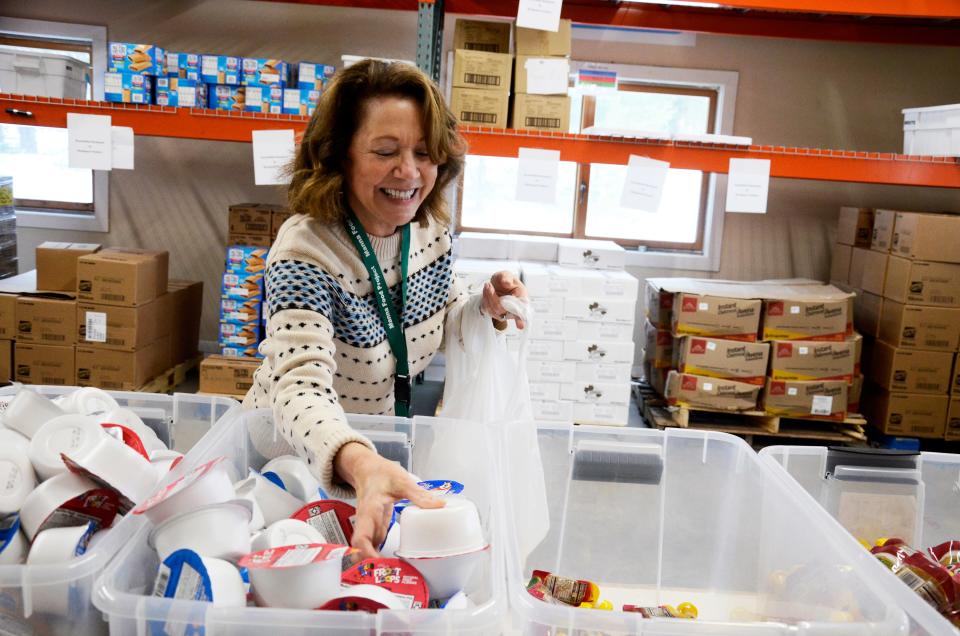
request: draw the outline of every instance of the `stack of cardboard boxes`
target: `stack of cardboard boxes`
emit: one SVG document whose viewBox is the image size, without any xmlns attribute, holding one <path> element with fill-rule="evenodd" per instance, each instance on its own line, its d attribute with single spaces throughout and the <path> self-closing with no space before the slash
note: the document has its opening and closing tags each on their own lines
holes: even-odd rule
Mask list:
<svg viewBox="0 0 960 636">
<path fill-rule="evenodd" d="M 18 270 L 16 219 L 13 195 L 13 188 L 12 177 L 6 176 L 0 176 L 0 279 L 15 275 Z"/>
<path fill-rule="evenodd" d="M 664 278 L 647 280 L 647 313 L 644 371 L 651 384 L 673 404 L 697 408 L 742 411 L 754 410 L 761 404 L 767 414 L 791 418 L 842 421 L 857 401 L 855 379 L 858 373 L 862 338 L 853 332 L 851 320 L 852 295 L 832 286 L 801 280 L 746 283 Z"/>
<path fill-rule="evenodd" d="M 881 209 L 841 208 L 831 278 L 857 292 L 857 327 L 868 337 L 864 365 L 870 386 L 864 397 L 864 411 L 870 422 L 887 434 L 937 438 L 960 439 L 960 378 L 956 378 L 956 355 L 960 338 L 960 217 Z"/>
<path fill-rule="evenodd" d="M 558 31 L 554 32 L 517 27 L 515 31 L 515 41 L 516 59 L 514 77 L 514 97 L 511 121 L 511 129 L 531 129 L 564 132 L 569 131 L 570 99 L 567 93 L 569 77 L 569 58 L 572 46 L 572 25 L 570 20 L 561 20 Z"/>
<path fill-rule="evenodd" d="M 507 22 L 486 22 L 471 20 L 458 20 L 455 28 L 453 62 L 451 74 L 451 86 L 450 107 L 457 118 L 466 125 L 500 128 L 507 128 L 513 59 L 510 53 L 511 24 Z"/>
</svg>

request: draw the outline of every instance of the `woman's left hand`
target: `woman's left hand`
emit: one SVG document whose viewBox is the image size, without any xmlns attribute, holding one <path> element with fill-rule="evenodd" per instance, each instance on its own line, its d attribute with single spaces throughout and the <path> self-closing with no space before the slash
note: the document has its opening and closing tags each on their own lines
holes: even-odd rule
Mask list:
<svg viewBox="0 0 960 636">
<path fill-rule="evenodd" d="M 519 329 L 524 329 L 524 321 L 519 317 L 507 312 L 500 300 L 501 296 L 511 295 L 526 300 L 528 296 L 525 286 L 514 274 L 506 271 L 501 271 L 494 274 L 489 282 L 485 283 L 483 288 L 482 307 L 485 314 L 491 317 L 498 323 L 502 323 L 509 318 L 514 318 Z"/>
</svg>

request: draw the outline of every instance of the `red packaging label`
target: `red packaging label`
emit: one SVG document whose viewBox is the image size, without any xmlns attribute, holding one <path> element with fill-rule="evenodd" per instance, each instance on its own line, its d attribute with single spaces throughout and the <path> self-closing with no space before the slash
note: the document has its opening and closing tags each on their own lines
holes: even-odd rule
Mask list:
<svg viewBox="0 0 960 636">
<path fill-rule="evenodd" d="M 117 492 L 111 489 L 97 489 L 89 491 L 66 502 L 49 515 L 39 527 L 38 534 L 45 530 L 54 528 L 78 526 L 93 523 L 95 527 L 94 532 L 111 527 L 119 508 L 119 497 Z"/>
<path fill-rule="evenodd" d="M 387 606 L 370 599 L 364 597 L 348 596 L 343 596 L 332 600 L 317 608 L 318 610 L 333 611 L 360 611 L 370 613 L 376 613 L 382 609 L 387 609 Z"/>
<path fill-rule="evenodd" d="M 692 354 L 706 354 L 706 340 L 700 339 L 694 339 L 691 341 L 690 352 Z"/>
<path fill-rule="evenodd" d="M 427 607 L 429 596 L 428 587 L 424 578 L 420 572 L 410 564 L 398 559 L 365 559 L 358 564 L 345 571 L 342 576 L 342 582 L 347 585 L 369 584 L 379 586 L 393 593 L 404 601 L 409 603 L 410 609 L 418 609 Z"/>
<path fill-rule="evenodd" d="M 273 548 L 246 555 L 239 561 L 238 566 L 250 569 L 272 569 L 296 567 L 337 559 L 346 559 L 358 551 L 343 545 L 323 544 L 301 544 Z"/>
<path fill-rule="evenodd" d="M 767 307 L 767 311 L 768 315 L 775 316 L 780 316 L 784 315 L 784 303 L 781 301 L 773 301 L 768 303 Z"/>
<path fill-rule="evenodd" d="M 681 381 L 681 386 L 683 390 L 697 390 L 697 379 L 695 376 L 683 375 Z"/>
<path fill-rule="evenodd" d="M 673 306 L 673 294 L 660 294 L 660 306 L 662 309 L 671 310 Z"/>
<path fill-rule="evenodd" d="M 698 309 L 698 302 L 699 298 L 696 296 L 683 296 L 682 300 L 681 311 L 685 313 L 696 312 Z"/>
<path fill-rule="evenodd" d="M 116 496 L 118 511 L 122 515 L 128 513 L 134 506 L 134 502 L 115 489 L 108 483 L 95 474 L 78 464 L 61 452 L 61 459 L 70 472 L 86 478 L 98 485 L 101 489 L 113 492 Z"/>
<path fill-rule="evenodd" d="M 672 342 L 672 334 L 668 331 L 658 331 L 656 340 L 658 345 L 663 346 L 669 346 Z"/>
<path fill-rule="evenodd" d="M 227 458 L 219 457 L 200 466 L 189 473 L 169 484 L 155 493 L 133 510 L 133 514 L 142 514 L 172 496 L 183 490 L 204 476 Z"/>
<path fill-rule="evenodd" d="M 786 392 L 786 384 L 782 382 L 770 382 L 770 395 L 784 395 Z"/>
<path fill-rule="evenodd" d="M 322 500 L 309 503 L 295 513 L 291 517 L 305 522 L 321 532 L 328 542 L 334 544 L 349 545 L 352 539 L 353 525 L 351 519 L 356 513 L 356 509 L 352 506 L 341 501 L 333 500 Z"/>
<path fill-rule="evenodd" d="M 792 343 L 778 343 L 777 350 L 777 358 L 787 358 L 792 357 L 793 353 L 793 347 Z"/>
<path fill-rule="evenodd" d="M 149 461 L 149 455 L 144 446 L 139 436 L 132 430 L 122 425 L 109 423 L 105 423 L 100 425 L 106 432 L 137 452 Z"/>
</svg>

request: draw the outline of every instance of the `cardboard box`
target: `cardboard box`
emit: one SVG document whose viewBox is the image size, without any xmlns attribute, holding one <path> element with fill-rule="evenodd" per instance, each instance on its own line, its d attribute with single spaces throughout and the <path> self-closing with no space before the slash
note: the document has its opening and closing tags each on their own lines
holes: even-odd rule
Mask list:
<svg viewBox="0 0 960 636">
<path fill-rule="evenodd" d="M 231 204 L 228 213 L 228 233 L 252 236 L 256 235 L 264 237 L 268 240 L 271 233 L 273 212 L 281 209 L 276 206 L 258 203 Z"/>
<path fill-rule="evenodd" d="M 572 409 L 572 418 L 575 423 L 589 425 L 622 426 L 628 426 L 630 405 L 625 404 L 574 403 Z"/>
<path fill-rule="evenodd" d="M 831 262 L 830 282 L 836 284 L 849 284 L 852 255 L 854 247 L 838 243 L 833 246 Z"/>
<path fill-rule="evenodd" d="M 172 356 L 170 337 L 166 336 L 147 345 L 137 351 L 123 351 L 80 344 L 76 348 L 76 377 L 78 386 L 94 386 L 105 389 L 114 390 L 135 391 L 147 382 L 170 368 Z"/>
<path fill-rule="evenodd" d="M 211 393 L 235 396 L 244 396 L 252 385 L 254 373 L 260 365 L 260 361 L 256 359 L 244 358 L 234 358 L 215 355 L 206 358 L 201 362 L 199 391 L 203 393 Z"/>
<path fill-rule="evenodd" d="M 76 303 L 77 344 L 101 348 L 131 351 L 144 347 L 165 336 L 170 335 L 171 325 L 179 322 L 180 318 L 174 319 L 171 309 L 172 299 L 169 292 L 139 307 L 123 307 L 82 302 Z"/>
<path fill-rule="evenodd" d="M 569 402 L 559 401 L 551 401 L 547 402 L 541 401 L 532 401 L 531 406 L 535 420 L 567 422 L 572 421 L 573 408 L 573 404 Z"/>
<path fill-rule="evenodd" d="M 888 262 L 886 279 L 883 294 L 886 298 L 905 304 L 926 305 L 950 307 L 960 307 L 960 264 L 943 263 L 911 260 L 891 255 Z"/>
<path fill-rule="evenodd" d="M 731 339 L 749 342 L 756 342 L 760 321 L 762 301 L 754 299 L 727 298 L 686 293 L 676 293 L 673 301 L 672 328 L 674 335 L 679 336 L 685 335 Z"/>
<path fill-rule="evenodd" d="M 891 251 L 895 255 L 915 260 L 960 263 L 960 215 L 922 214 L 916 213 L 898 212 L 896 216 L 894 236 Z"/>
<path fill-rule="evenodd" d="M 493 272 L 498 271 L 492 261 L 504 261 L 509 259 L 510 242 L 507 235 L 495 233 L 471 232 L 461 232 L 457 238 L 458 248 L 458 259 L 477 259 L 488 263 Z M 534 264 L 525 264 L 525 268 L 539 269 L 541 266 Z M 531 295 L 542 295 L 540 290 L 534 290 Z"/>
<path fill-rule="evenodd" d="M 845 339 L 848 329 L 848 315 L 851 301 L 845 298 L 833 300 L 782 300 L 774 299 L 764 300 L 764 313 L 762 333 L 762 340 L 804 340 L 841 341 Z"/>
<path fill-rule="evenodd" d="M 561 297 L 582 295 L 585 289 L 584 282 L 586 278 L 587 270 L 563 267 L 553 264 L 524 262 L 521 267 L 521 276 L 529 295 L 534 296 L 550 296 Z M 483 262 L 478 259 L 476 262 Z"/>
<path fill-rule="evenodd" d="M 680 405 L 690 407 L 729 411 L 746 411 L 756 409 L 761 387 L 755 385 L 717 378 L 707 378 L 671 371 L 666 379 L 665 396 L 670 405 Z"/>
<path fill-rule="evenodd" d="M 669 368 L 673 366 L 675 340 L 670 330 L 659 329 L 647 320 L 644 326 L 645 343 L 644 354 L 644 360 L 652 365 L 653 368 Z"/>
<path fill-rule="evenodd" d="M 687 336 L 679 340 L 677 347 L 678 354 L 677 368 L 680 373 L 731 380 L 762 386 L 764 384 L 770 348 L 769 343 L 753 343 L 719 339 Z"/>
<path fill-rule="evenodd" d="M 0 295 L 0 339 L 15 340 L 17 335 L 17 318 L 16 313 L 17 301 L 18 295 L 4 293 Z"/>
<path fill-rule="evenodd" d="M 39 245 L 36 250 L 37 289 L 41 291 L 61 291 L 76 293 L 77 289 L 77 261 L 80 256 L 97 252 L 100 248 L 99 244 L 53 242 L 48 241 Z"/>
<path fill-rule="evenodd" d="M 594 321 L 599 322 L 633 324 L 636 317 L 635 301 L 604 298 L 599 296 L 564 297 L 563 308 L 563 317 L 571 320 Z"/>
<path fill-rule="evenodd" d="M 17 319 L 17 341 L 51 345 L 72 345 L 76 343 L 77 301 L 62 297 L 38 295 L 24 295 L 17 299 L 16 313 Z"/>
<path fill-rule="evenodd" d="M 201 73 L 201 63 L 202 57 L 200 54 L 179 52 L 167 52 L 166 57 L 166 75 L 198 82 L 202 84 Z"/>
<path fill-rule="evenodd" d="M 906 305 L 885 299 L 882 309 L 878 338 L 895 347 L 948 351 L 955 351 L 960 343 L 960 309 Z"/>
<path fill-rule="evenodd" d="M 172 356 L 171 367 L 198 355 L 199 334 L 203 301 L 203 283 L 193 281 L 169 280 L 168 293 L 170 297 L 171 327 L 170 331 Z"/>
<path fill-rule="evenodd" d="M 956 441 L 960 440 L 960 398 L 952 398 L 949 403 L 948 417 L 945 429 L 945 439 L 949 441 Z"/>
<path fill-rule="evenodd" d="M 244 235 L 229 233 L 227 244 L 233 246 L 233 245 L 245 247 L 268 247 L 272 245 L 273 240 L 260 235 Z"/>
<path fill-rule="evenodd" d="M 848 388 L 848 413 L 860 413 L 861 398 L 864 384 L 864 375 L 858 375 L 854 377 L 853 381 Z"/>
<path fill-rule="evenodd" d="M 866 248 L 871 248 L 874 213 L 871 208 L 860 208 L 843 206 L 840 210 L 837 235 L 837 243 L 850 246 Z"/>
<path fill-rule="evenodd" d="M 848 284 L 856 289 L 879 295 L 883 295 L 887 268 L 888 254 L 861 248 L 853 248 L 848 278 Z"/>
<path fill-rule="evenodd" d="M 527 371 L 530 382 L 542 382 L 565 383 L 574 382 L 577 378 L 577 369 L 578 363 L 570 361 L 555 362 L 543 361 L 529 361 L 527 364 Z"/>
<path fill-rule="evenodd" d="M 803 381 L 787 381 L 768 379 L 763 399 L 764 409 L 767 413 L 781 417 L 803 419 L 819 419 L 835 421 L 843 421 L 846 417 L 848 401 L 848 384 L 847 380 Z"/>
<path fill-rule="evenodd" d="M 208 108 L 218 110 L 224 110 L 234 112 L 239 112 L 244 111 L 246 91 L 247 86 L 214 84 L 208 84 Z"/>
<path fill-rule="evenodd" d="M 576 362 L 575 380 L 579 382 L 614 383 L 628 384 L 631 382 L 632 364 L 626 363 L 600 364 L 583 362 Z"/>
<path fill-rule="evenodd" d="M 541 340 L 532 339 L 528 341 L 528 360 L 559 362 L 565 360 L 564 353 L 564 347 L 565 343 L 563 341 Z"/>
<path fill-rule="evenodd" d="M 515 27 L 514 37 L 515 55 L 547 56 L 570 56 L 572 47 L 572 21 L 561 18 L 558 31 L 554 32 L 520 27 Z"/>
<path fill-rule="evenodd" d="M 624 363 L 634 363 L 634 342 L 617 343 L 584 341 L 566 342 L 562 343 L 562 359 L 583 362 Z"/>
<path fill-rule="evenodd" d="M 319 101 L 322 91 L 314 88 L 306 87 L 288 88 L 283 89 L 282 113 L 303 116 L 311 116 L 313 113 Z"/>
<path fill-rule="evenodd" d="M 533 65 L 542 64 L 541 60 L 556 60 L 556 57 L 531 56 L 527 55 L 518 55 L 515 59 L 514 76 L 513 91 L 517 94 L 528 94 L 528 61 L 533 60 Z M 567 90 L 565 90 L 552 94 L 566 96 Z"/>
<path fill-rule="evenodd" d="M 884 433 L 890 435 L 913 437 L 940 438 L 944 436 L 950 399 L 946 396 L 919 395 L 895 392 L 879 392 L 862 401 L 862 408 L 869 422 Z"/>
<path fill-rule="evenodd" d="M 265 271 L 269 250 L 267 247 L 235 246 L 227 247 L 226 262 L 226 271 L 230 273 L 241 274 L 261 274 Z"/>
<path fill-rule="evenodd" d="M 307 62 L 300 62 L 297 67 L 296 87 L 320 92 L 335 74 L 336 68 L 333 66 Z"/>
<path fill-rule="evenodd" d="M 209 102 L 208 85 L 200 81 L 184 79 L 175 77 L 156 77 L 155 104 L 165 106 L 191 108 L 207 108 Z"/>
<path fill-rule="evenodd" d="M 854 374 L 859 374 L 861 370 L 861 365 L 863 345 L 864 340 L 862 334 L 856 332 L 853 336 L 848 337 L 848 341 L 852 342 L 854 347 Z"/>
<path fill-rule="evenodd" d="M 634 336 L 634 325 L 626 323 L 610 323 L 587 321 L 577 321 L 576 326 L 575 339 L 580 340 L 605 341 L 612 342 L 621 342 L 633 340 Z"/>
<path fill-rule="evenodd" d="M 854 300 L 854 323 L 857 330 L 863 334 L 871 337 L 875 337 L 879 336 L 880 322 L 884 300 L 881 296 L 867 293 L 858 293 Z"/>
<path fill-rule="evenodd" d="M 669 329 L 671 328 L 674 293 L 662 289 L 654 283 L 647 279 L 645 290 L 645 307 L 647 319 L 656 326 Z"/>
<path fill-rule="evenodd" d="M 136 73 L 122 72 L 106 72 L 104 76 L 104 100 L 110 102 L 144 104 L 150 104 L 154 102 L 154 77 Z"/>
<path fill-rule="evenodd" d="M 250 112 L 276 114 L 281 114 L 283 110 L 285 89 L 280 84 L 266 85 L 251 85 L 246 85 L 243 111 Z"/>
<path fill-rule="evenodd" d="M 471 88 L 509 92 L 511 84 L 513 57 L 505 53 L 493 53 L 471 50 L 455 50 L 454 55 L 454 62 L 452 78 L 452 87 L 457 88 Z"/>
<path fill-rule="evenodd" d="M 53 346 L 18 342 L 14 349 L 14 365 L 16 377 L 16 381 L 31 384 L 66 386 L 76 385 L 75 362 L 75 346 Z"/>
<path fill-rule="evenodd" d="M 254 321 L 255 322 L 243 324 L 221 322 L 219 330 L 219 345 L 226 346 L 245 348 L 259 345 L 260 339 L 259 318 Z"/>
<path fill-rule="evenodd" d="M 797 381 L 838 380 L 852 382 L 856 369 L 855 361 L 857 344 L 852 340 L 841 342 L 793 341 L 776 341 L 772 343 L 771 370 L 771 379 Z"/>
<path fill-rule="evenodd" d="M 245 301 L 236 299 L 221 299 L 219 319 L 221 322 L 241 324 L 249 324 L 258 321 L 261 315 L 262 308 L 262 304 L 260 300 L 249 300 Z"/>
<path fill-rule="evenodd" d="M 893 240 L 894 230 L 897 212 L 893 210 L 878 209 L 874 211 L 872 235 L 870 249 L 882 252 L 890 252 Z"/>
<path fill-rule="evenodd" d="M 289 74 L 288 63 L 281 60 L 261 58 L 245 58 L 241 62 L 241 83 L 247 85 L 277 85 L 280 89 L 286 84 Z"/>
<path fill-rule="evenodd" d="M 231 85 L 235 86 L 241 84 L 242 66 L 242 58 L 233 56 L 202 55 L 201 60 L 201 80 L 205 83 L 219 85 Z"/>
<path fill-rule="evenodd" d="M 457 19 L 455 26 L 453 48 L 459 50 L 483 51 L 493 53 L 510 54 L 510 48 L 511 22 L 495 22 L 461 19 Z"/>
<path fill-rule="evenodd" d="M 564 298 L 553 296 L 534 296 L 528 298 L 529 305 L 533 310 L 537 319 L 534 325 L 542 321 L 555 320 L 563 321 Z M 575 326 L 578 321 L 567 321 Z M 569 339 L 577 339 L 575 335 Z"/>
<path fill-rule="evenodd" d="M 555 401 L 560 399 L 560 384 L 556 383 L 547 383 L 529 382 L 530 400 L 541 401 Z"/>
<path fill-rule="evenodd" d="M 514 97 L 513 113 L 511 121 L 511 128 L 541 130 L 561 132 L 569 132 L 570 96 L 542 95 L 532 95 L 517 93 Z"/>
<path fill-rule="evenodd" d="M 282 226 L 290 217 L 294 216 L 294 213 L 286 208 L 280 209 L 275 208 L 272 212 L 271 217 L 271 239 L 275 240 Z"/>
<path fill-rule="evenodd" d="M 222 277 L 221 292 L 221 298 L 228 298 L 246 300 L 259 300 L 263 298 L 263 290 L 264 282 L 262 273 L 256 274 L 240 274 L 224 273 Z"/>
<path fill-rule="evenodd" d="M 542 319 L 538 318 L 531 327 L 530 337 L 546 340 L 554 340 L 559 341 L 576 340 L 577 336 L 577 321 L 573 320 L 566 320 L 562 318 L 546 318 Z"/>
<path fill-rule="evenodd" d="M 161 251 L 119 248 L 109 248 L 96 253 L 80 257 L 78 261 L 78 300 L 121 306 L 140 306 L 167 292 L 169 254 L 165 251 Z"/>
<path fill-rule="evenodd" d="M 15 379 L 13 372 L 13 340 L 0 340 L 0 382 L 11 382 Z"/>
<path fill-rule="evenodd" d="M 219 349 L 220 355 L 231 358 L 253 358 L 262 359 L 263 356 L 259 353 L 258 345 L 245 346 L 247 347 L 235 346 L 220 346 Z"/>
<path fill-rule="evenodd" d="M 556 385 L 560 387 L 560 399 L 577 403 L 600 404 L 630 404 L 630 383 L 608 383 L 576 382 Z"/>
<path fill-rule="evenodd" d="M 506 129 L 507 125 L 507 119 L 509 103 L 509 96 L 508 92 L 468 88 L 453 88 L 451 92 L 450 109 L 462 124 L 467 125 Z"/>
<path fill-rule="evenodd" d="M 166 55 L 164 49 L 151 44 L 140 44 L 116 42 L 110 42 L 108 46 L 109 54 L 107 71 L 112 72 L 121 72 L 145 75 L 164 75 L 166 71 Z"/>
<path fill-rule="evenodd" d="M 896 348 L 877 340 L 872 346 L 869 358 L 870 362 L 866 367 L 867 376 L 886 391 L 931 394 L 948 394 L 951 387 L 953 365 L 955 354 L 951 352 L 930 351 Z"/>
<path fill-rule="evenodd" d="M 600 269 L 624 270 L 626 261 L 626 252 L 623 247 L 611 241 L 583 239 L 561 238 L 558 242 L 558 263 L 562 265 Z"/>
<path fill-rule="evenodd" d="M 508 256 L 511 260 L 526 261 L 541 261 L 551 263 L 556 263 L 558 251 L 557 238 L 546 236 L 512 234 L 509 238 L 509 245 Z"/>
</svg>

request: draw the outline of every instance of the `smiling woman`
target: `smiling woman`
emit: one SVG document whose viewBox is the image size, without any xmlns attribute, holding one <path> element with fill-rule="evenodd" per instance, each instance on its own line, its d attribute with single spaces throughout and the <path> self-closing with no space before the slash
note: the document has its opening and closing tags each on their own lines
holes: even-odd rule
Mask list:
<svg viewBox="0 0 960 636">
<path fill-rule="evenodd" d="M 357 515 L 352 544 L 372 556 L 386 532 L 393 501 L 404 497 L 425 508 L 443 505 L 418 487 L 401 467 L 378 456 L 372 443 L 349 427 L 344 412 L 409 415 L 411 378 L 426 368 L 448 333 L 459 338 L 463 312 L 484 312 L 500 327 L 508 316 L 498 297 L 509 294 L 526 297 L 524 286 L 508 272 L 495 273 L 481 295 L 469 297 L 453 279 L 448 210 L 442 191 L 461 173 L 465 145 L 437 87 L 420 70 L 405 64 L 366 60 L 341 71 L 324 92 L 295 158 L 287 201 L 295 214 L 283 225 L 270 252 L 266 273 L 267 337 L 259 349 L 265 358 L 243 403 L 247 408 L 271 408 L 283 441 L 275 444 L 273 431 L 250 431 L 259 452 L 268 457 L 295 452 L 303 457 L 326 491 L 335 497 L 357 496 Z"/>
</svg>

